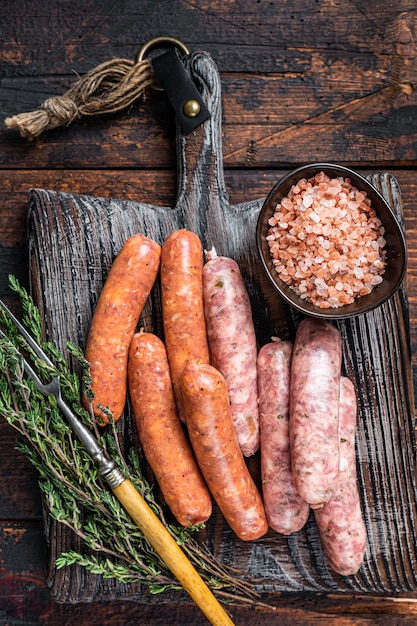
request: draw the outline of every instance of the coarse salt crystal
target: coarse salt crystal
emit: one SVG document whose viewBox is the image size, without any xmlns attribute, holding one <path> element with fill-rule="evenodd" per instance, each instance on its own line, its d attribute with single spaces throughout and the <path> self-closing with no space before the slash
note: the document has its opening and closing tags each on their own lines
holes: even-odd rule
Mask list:
<svg viewBox="0 0 417 626">
<path fill-rule="evenodd" d="M 306 208 L 306 209 L 310 207 L 313 203 L 313 197 L 314 196 L 305 194 L 302 200 L 302 206 Z"/>
<path fill-rule="evenodd" d="M 381 283 L 383 279 L 381 275 L 375 275 L 371 280 L 371 285 L 375 286 L 376 285 Z"/>
</svg>

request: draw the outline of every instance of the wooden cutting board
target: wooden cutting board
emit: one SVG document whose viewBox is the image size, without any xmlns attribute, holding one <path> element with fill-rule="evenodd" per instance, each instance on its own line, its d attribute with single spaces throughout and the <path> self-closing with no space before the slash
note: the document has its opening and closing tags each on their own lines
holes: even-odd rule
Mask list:
<svg viewBox="0 0 417 626">
<path fill-rule="evenodd" d="M 211 113 L 211 118 L 187 137 L 177 131 L 178 193 L 175 207 L 152 206 L 137 202 L 93 197 L 36 189 L 29 193 L 29 237 L 32 289 L 43 316 L 48 337 L 64 351 L 67 339 L 84 348 L 92 313 L 112 262 L 127 238 L 136 232 L 142 232 L 162 244 L 169 233 L 183 226 L 197 233 L 207 250 L 214 246 L 219 253 L 234 258 L 240 265 L 250 294 L 259 347 L 273 336 L 292 339 L 299 319 L 276 295 L 263 273 L 256 251 L 255 229 L 262 198 L 231 207 L 224 184 L 221 138 L 221 86 L 217 68 L 208 54 L 199 51 L 187 57 L 186 64 Z M 417 589 L 417 503 L 415 477 L 414 405 L 409 346 L 406 291 L 403 287 L 393 298 L 372 313 L 339 323 L 343 344 L 343 371 L 355 383 L 359 409 L 357 436 L 358 477 L 369 541 L 364 565 L 357 575 L 345 578 L 335 574 L 328 567 L 312 517 L 302 531 L 288 538 L 271 531 L 262 539 L 249 543 L 239 541 L 230 530 L 217 508 L 201 538 L 220 560 L 258 578 L 260 592 L 392 593 Z M 45 531 L 49 554 L 48 583 L 57 602 L 79 602 L 121 599 L 162 602 L 166 596 L 155 599 L 138 586 L 119 584 L 88 573 L 76 566 L 60 570 L 55 569 L 55 561 L 62 551 L 86 549 L 67 528 L 49 518 L 45 503 Z M 402 215 L 401 193 L 396 179 L 387 173 L 370 177 L 370 181 L 382 194 L 401 219 Z M 162 336 L 160 292 L 156 284 L 142 317 L 141 324 Z M 126 449 L 138 442 L 129 406 L 120 423 Z M 247 462 L 255 478 L 259 481 L 259 454 Z"/>
</svg>

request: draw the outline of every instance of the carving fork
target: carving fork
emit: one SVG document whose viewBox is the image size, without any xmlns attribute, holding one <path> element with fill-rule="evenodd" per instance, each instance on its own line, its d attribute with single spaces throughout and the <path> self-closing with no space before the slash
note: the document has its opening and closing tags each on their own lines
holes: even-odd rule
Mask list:
<svg viewBox="0 0 417 626">
<path fill-rule="evenodd" d="M 62 396 L 60 383 L 58 377 L 53 377 L 46 385 L 42 382 L 29 362 L 21 354 L 25 372 L 34 382 L 38 390 L 45 396 L 55 396 L 59 408 L 68 421 L 69 425 L 97 466 L 99 472 L 107 482 L 112 491 L 140 529 L 145 537 L 204 614 L 213 626 L 234 626 L 232 621 L 200 576 L 197 571 L 160 520 L 153 512 L 129 479 L 125 478 L 116 465 L 115 461 L 110 458 L 87 427 L 83 424 L 73 412 Z M 37 356 L 53 369 L 54 365 L 38 344 L 4 303 L 0 299 L 0 306 L 11 320 Z M 0 330 L 1 335 L 5 337 L 4 333 Z"/>
</svg>

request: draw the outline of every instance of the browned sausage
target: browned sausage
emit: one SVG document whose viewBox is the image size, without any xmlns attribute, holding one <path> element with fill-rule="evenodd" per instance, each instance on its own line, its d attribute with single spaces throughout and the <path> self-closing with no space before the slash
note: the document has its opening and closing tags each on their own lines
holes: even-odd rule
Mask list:
<svg viewBox="0 0 417 626">
<path fill-rule="evenodd" d="M 338 422 L 340 377 L 341 373 L 341 341 L 338 329 L 326 320 L 307 318 L 300 323 L 296 333 L 292 360 L 290 398 L 290 441 L 294 482 L 301 497 L 314 508 L 321 506 L 333 496 L 337 487 L 339 467 Z"/>
<path fill-rule="evenodd" d="M 261 496 L 250 474 L 239 446 L 231 415 L 225 379 L 212 365 L 191 363 L 183 370 L 182 387 L 187 428 L 192 446 L 202 473 L 212 494 L 229 525 L 241 540 L 253 540 L 262 536 L 267 532 L 268 526 Z"/>
<path fill-rule="evenodd" d="M 209 363 L 209 353 L 204 315 L 203 300 L 202 275 L 204 256 L 201 242 L 197 235 L 185 229 L 172 232 L 163 244 L 161 258 L 161 295 L 163 322 L 166 347 L 177 408 L 180 419 L 184 421 L 184 416 L 181 395 L 181 376 L 186 364 L 192 361 Z"/>
<path fill-rule="evenodd" d="M 203 268 L 203 291 L 205 315 L 211 364 L 222 373 L 226 380 L 228 390 L 232 416 L 240 447 L 245 456 L 252 456 L 259 447 L 259 422 L 257 380 L 257 345 L 250 300 L 239 266 L 233 259 L 216 255 L 213 250 L 207 254 L 208 260 Z"/>
<path fill-rule="evenodd" d="M 356 458 L 355 451 L 355 439 L 357 407 L 354 386 L 350 379 L 342 376 L 340 390 L 339 417 L 340 466 L 338 487 L 335 495 L 321 508 L 314 511 L 315 517 L 320 533 L 322 544 L 332 569 L 338 573 L 345 576 L 352 575 L 358 572 L 363 562 L 367 541 L 366 528 L 362 514 L 357 484 Z"/>
<path fill-rule="evenodd" d="M 176 410 L 165 347 L 162 341 L 152 333 L 139 332 L 134 335 L 129 350 L 128 375 L 130 396 L 138 430 L 138 434 L 147 460 L 154 473 L 166 502 L 179 523 L 183 525 L 204 523 L 210 517 L 212 510 L 211 496 L 205 484 L 185 435 Z"/>
<path fill-rule="evenodd" d="M 125 406 L 127 390 L 127 366 L 129 345 L 134 334 L 145 303 L 155 282 L 159 269 L 161 249 L 157 243 L 141 234 L 135 234 L 127 240 L 111 266 L 93 315 L 86 345 L 85 357 L 90 364 L 91 388 L 94 394 L 92 405 L 94 413 L 99 423 L 109 423 L 109 417 L 103 409 L 109 409 L 115 422 L 119 419 Z M 89 398 L 83 397 L 84 407 L 89 408 Z"/>
<path fill-rule="evenodd" d="M 261 472 L 264 504 L 269 526 L 278 532 L 287 535 L 299 531 L 305 524 L 309 516 L 310 507 L 300 496 L 295 487 L 292 474 L 289 433 L 289 405 L 292 346 L 291 342 L 273 338 L 272 342 L 261 347 L 258 356 L 258 377 L 261 447 Z"/>
</svg>

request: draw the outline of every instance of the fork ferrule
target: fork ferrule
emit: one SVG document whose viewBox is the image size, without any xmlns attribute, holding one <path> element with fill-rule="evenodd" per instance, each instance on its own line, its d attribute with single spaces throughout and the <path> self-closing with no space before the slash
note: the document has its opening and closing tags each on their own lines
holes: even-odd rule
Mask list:
<svg viewBox="0 0 417 626">
<path fill-rule="evenodd" d="M 99 472 L 107 482 L 109 486 L 112 490 L 119 486 L 125 479 L 122 473 L 117 467 L 114 461 L 110 460 L 104 466 L 100 467 Z"/>
</svg>

